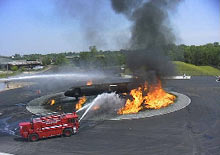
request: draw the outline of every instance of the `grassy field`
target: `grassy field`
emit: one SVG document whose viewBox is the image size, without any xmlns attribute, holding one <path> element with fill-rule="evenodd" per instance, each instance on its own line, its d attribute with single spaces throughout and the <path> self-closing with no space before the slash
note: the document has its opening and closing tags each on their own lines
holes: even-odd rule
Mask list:
<svg viewBox="0 0 220 155">
<path fill-rule="evenodd" d="M 179 74 L 181 75 L 185 73 L 187 75 L 206 75 L 213 76 L 220 75 L 220 70 L 216 68 L 209 66 L 197 66 L 190 64 L 178 61 L 174 61 L 173 63 L 175 64 L 177 69 L 178 73 Z"/>
<path fill-rule="evenodd" d="M 9 74 L 5 73 L 0 73 L 0 78 L 4 78 L 12 76 L 14 76 L 20 73 L 21 72 L 16 71 L 18 72 L 7 73 Z"/>
<path fill-rule="evenodd" d="M 8 75 L 6 72 L 3 72 L 3 74 L 0 70 L 0 78 L 7 78 L 8 77 L 17 75 L 23 73 L 30 73 L 34 74 L 38 73 L 42 73 L 54 67 L 50 65 L 48 66 L 47 66 L 42 69 L 37 70 L 33 70 L 23 71 L 20 69 L 16 71 L 9 71 Z"/>
<path fill-rule="evenodd" d="M 195 66 L 195 65 L 182 62 L 178 61 L 173 61 L 174 65 L 176 66 L 177 72 L 179 75 L 183 75 L 185 73 L 187 75 L 197 76 L 201 75 L 212 76 L 220 75 L 220 70 L 216 68 L 209 66 Z M 11 73 L 7 75 L 8 74 L 3 73 L 2 75 L 0 72 L 0 78 L 5 78 L 9 76 L 13 76 L 18 74 L 22 72 L 21 71 L 18 71 Z M 125 74 L 132 74 L 130 70 L 128 68 L 125 70 Z M 49 67 L 44 69 L 41 71 L 45 71 L 51 68 Z"/>
</svg>

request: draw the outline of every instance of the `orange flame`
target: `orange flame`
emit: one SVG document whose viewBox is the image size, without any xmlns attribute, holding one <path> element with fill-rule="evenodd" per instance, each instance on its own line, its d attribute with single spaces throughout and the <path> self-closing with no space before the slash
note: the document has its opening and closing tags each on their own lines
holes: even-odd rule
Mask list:
<svg viewBox="0 0 220 155">
<path fill-rule="evenodd" d="M 168 93 L 164 90 L 163 89 L 161 85 L 161 81 L 159 81 L 157 85 L 151 86 L 147 96 L 146 95 L 144 104 L 147 105 L 144 107 L 151 109 L 159 109 L 163 107 L 165 107 L 171 104 L 173 104 L 176 98 L 174 95 Z"/>
<path fill-rule="evenodd" d="M 90 80 L 91 81 L 88 81 L 86 85 L 89 86 L 93 84 L 94 83 Z"/>
<path fill-rule="evenodd" d="M 139 87 L 136 89 L 131 90 L 130 95 L 132 96 L 133 100 L 127 99 L 125 106 L 123 108 L 119 109 L 118 114 L 125 114 L 136 113 L 143 109 L 159 109 L 163 107 L 165 107 L 171 104 L 173 104 L 176 98 L 174 95 L 168 93 L 164 90 L 163 89 L 161 85 L 161 81 L 157 81 L 159 82 L 155 85 L 153 85 L 149 86 L 149 91 L 148 88 L 148 84 L 146 81 L 144 85 L 145 86 Z"/>
<path fill-rule="evenodd" d="M 86 101 L 86 97 L 84 96 L 81 98 L 80 99 L 76 105 L 75 109 L 78 110 L 81 108 L 82 108 L 82 106 Z"/>
<path fill-rule="evenodd" d="M 50 104 L 51 106 L 55 104 L 55 100 L 53 99 L 52 99 Z"/>
</svg>

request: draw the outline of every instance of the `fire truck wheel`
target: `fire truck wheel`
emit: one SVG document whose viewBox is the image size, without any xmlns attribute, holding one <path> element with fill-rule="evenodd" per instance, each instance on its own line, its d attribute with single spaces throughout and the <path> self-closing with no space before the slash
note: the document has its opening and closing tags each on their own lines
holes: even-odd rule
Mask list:
<svg viewBox="0 0 220 155">
<path fill-rule="evenodd" d="M 38 134 L 31 134 L 28 136 L 28 140 L 34 142 L 34 141 L 38 141 L 39 138 Z"/>
<path fill-rule="evenodd" d="M 66 129 L 64 129 L 63 134 L 65 137 L 70 137 L 71 136 L 73 131 L 71 130 L 73 129 L 68 128 Z"/>
</svg>

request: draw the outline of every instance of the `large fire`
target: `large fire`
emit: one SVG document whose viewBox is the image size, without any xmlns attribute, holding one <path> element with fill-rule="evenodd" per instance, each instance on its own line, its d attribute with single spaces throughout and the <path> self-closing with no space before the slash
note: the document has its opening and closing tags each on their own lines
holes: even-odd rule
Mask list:
<svg viewBox="0 0 220 155">
<path fill-rule="evenodd" d="M 141 86 L 135 89 L 131 90 L 130 95 L 131 95 L 133 99 L 127 99 L 126 103 L 124 107 L 118 110 L 118 114 L 125 114 L 138 113 L 140 110 L 145 109 L 159 109 L 163 107 L 165 107 L 171 104 L 173 104 L 176 98 L 174 95 L 168 93 L 164 90 L 163 89 L 161 85 L 161 81 L 158 81 L 158 83 L 154 85 L 150 85 L 150 87 L 146 81 L 144 85 L 145 86 Z"/>
<path fill-rule="evenodd" d="M 84 96 L 81 98 L 80 99 L 76 105 L 75 108 L 77 110 L 81 109 L 83 104 L 86 102 L 86 97 Z"/>
<path fill-rule="evenodd" d="M 91 81 L 88 81 L 86 85 L 89 86 L 93 84 L 94 83 L 90 80 Z"/>
</svg>

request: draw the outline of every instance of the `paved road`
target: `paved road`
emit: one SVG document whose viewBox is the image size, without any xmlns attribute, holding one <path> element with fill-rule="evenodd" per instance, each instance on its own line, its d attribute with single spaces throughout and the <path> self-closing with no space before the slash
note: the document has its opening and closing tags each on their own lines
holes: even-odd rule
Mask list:
<svg viewBox="0 0 220 155">
<path fill-rule="evenodd" d="M 0 152 L 16 154 L 78 154 L 118 154 L 122 155 L 135 154 L 149 154 L 162 155 L 166 154 L 173 155 L 179 154 L 180 155 L 198 155 L 202 154 L 206 155 L 219 155 L 220 149 L 220 83 L 216 83 L 214 77 L 192 77 L 192 80 L 171 80 L 166 83 L 166 87 L 171 90 L 185 94 L 192 99 L 192 103 L 186 108 L 176 112 L 165 115 L 135 120 L 91 122 L 82 122 L 82 128 L 78 134 L 67 138 L 60 137 L 43 140 L 33 143 L 27 142 L 15 136 L 0 132 Z M 18 106 L 17 103 L 25 103 L 37 96 L 30 93 L 30 89 L 34 91 L 34 88 L 25 88 L 8 92 L 0 93 L 0 110 L 3 114 L 0 118 L 1 121 L 7 116 L 12 116 L 8 122 L 10 126 L 16 126 L 16 122 L 25 119 L 31 115 L 26 111 L 22 105 Z M 23 97 L 14 97 L 16 92 L 17 95 L 23 94 Z M 0 122 L 0 127 L 4 127 L 4 123 Z M 14 114 L 9 114 L 13 112 L 14 110 Z M 19 117 L 16 117 L 17 113 Z"/>
</svg>

